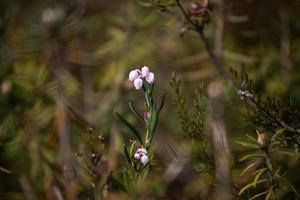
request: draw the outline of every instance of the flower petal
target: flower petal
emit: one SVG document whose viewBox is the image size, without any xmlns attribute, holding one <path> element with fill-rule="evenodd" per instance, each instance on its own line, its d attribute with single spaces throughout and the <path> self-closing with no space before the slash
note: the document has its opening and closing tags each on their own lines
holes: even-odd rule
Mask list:
<svg viewBox="0 0 300 200">
<path fill-rule="evenodd" d="M 149 159 L 148 161 L 148 156 L 146 155 L 142 155 L 141 160 L 141 162 L 144 166 L 148 163 Z"/>
<path fill-rule="evenodd" d="M 132 81 L 133 81 L 139 77 L 139 70 L 135 69 L 136 70 L 132 70 L 129 74 L 129 80 Z"/>
<path fill-rule="evenodd" d="M 154 82 L 155 78 L 154 73 L 150 72 L 148 75 L 147 77 L 146 75 L 146 81 L 151 84 Z"/>
<path fill-rule="evenodd" d="M 150 72 L 148 67 L 146 66 L 144 66 L 141 70 L 142 77 L 144 78 L 148 76 Z"/>
<path fill-rule="evenodd" d="M 138 79 L 137 77 L 134 81 L 134 86 L 136 90 L 137 90 L 141 89 L 143 84 L 143 80 L 142 79 L 138 77 Z"/>
</svg>

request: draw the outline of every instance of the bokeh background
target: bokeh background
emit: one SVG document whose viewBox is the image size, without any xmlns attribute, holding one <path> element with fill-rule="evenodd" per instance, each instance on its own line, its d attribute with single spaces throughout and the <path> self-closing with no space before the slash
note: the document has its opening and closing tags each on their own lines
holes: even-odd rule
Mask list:
<svg viewBox="0 0 300 200">
<path fill-rule="evenodd" d="M 55 199 L 61 185 L 63 171 L 61 162 L 68 160 L 74 164 L 77 174 L 82 173 L 76 158 L 87 146 L 89 139 L 88 128 L 92 127 L 94 135 L 104 137 L 104 150 L 110 170 L 117 170 L 124 162 L 121 154 L 122 144 L 130 142 L 131 136 L 114 114 L 115 110 L 122 113 L 133 123 L 135 119 L 129 114 L 128 101 L 132 101 L 139 109 L 143 110 L 143 97 L 141 92 L 135 91 L 127 78 L 130 70 L 147 65 L 156 75 L 155 91 L 158 98 L 163 91 L 167 93 L 165 107 L 162 113 L 156 137 L 156 145 L 159 151 L 157 173 L 162 174 L 171 160 L 173 152 L 185 152 L 186 148 L 185 134 L 181 129 L 174 105 L 174 93 L 169 82 L 174 71 L 182 81 L 182 87 L 189 103 L 195 89 L 200 84 L 208 85 L 212 78 L 220 79 L 198 35 L 192 32 L 182 33 L 182 25 L 175 10 L 172 15 L 136 1 L 124 0 L 64 0 L 56 1 L 34 0 L 1 0 L 0 5 L 0 131 L 0 199 Z M 257 93 L 279 97 L 292 96 L 296 102 L 300 102 L 300 0 L 281 1 L 277 0 L 226 0 L 223 6 L 219 1 L 212 1 L 214 6 L 211 21 L 204 31 L 213 47 L 216 34 L 222 34 L 222 61 L 225 67 L 240 71 L 245 70 L 254 81 L 254 88 Z M 231 86 L 224 81 L 224 116 L 230 147 L 234 157 L 232 162 L 234 179 L 238 177 L 240 163 L 235 160 L 245 151 L 233 142 L 247 134 L 255 136 L 255 128 L 241 116 L 245 106 Z M 223 29 L 218 29 L 217 18 L 221 5 L 224 10 Z M 82 189 L 78 189 L 82 199 L 88 199 L 88 195 Z M 158 179 L 160 175 L 154 175 L 153 182 Z M 157 194 L 163 192 L 156 188 Z M 83 181 L 84 187 L 89 183 Z M 65 139 L 60 134 L 66 135 Z"/>
</svg>

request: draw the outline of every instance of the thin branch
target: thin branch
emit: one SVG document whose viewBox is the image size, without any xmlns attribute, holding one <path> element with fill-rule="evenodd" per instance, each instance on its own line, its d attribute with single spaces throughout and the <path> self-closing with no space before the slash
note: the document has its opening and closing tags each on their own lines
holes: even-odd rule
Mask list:
<svg viewBox="0 0 300 200">
<path fill-rule="evenodd" d="M 225 69 L 220 60 L 216 55 L 209 43 L 209 42 L 204 33 L 204 25 L 202 24 L 195 23 L 186 12 L 180 1 L 181 0 L 176 0 L 176 3 L 186 20 L 188 22 L 193 26 L 193 30 L 197 32 L 199 34 L 200 38 L 204 44 L 206 50 L 212 60 L 213 64 L 215 65 L 216 69 L 221 76 L 226 80 L 230 81 L 235 89 L 239 89 L 239 86 L 235 85 L 232 77 L 230 73 Z M 291 127 L 293 126 L 288 125 L 283 121 L 277 118 L 272 117 L 273 119 L 278 125 L 287 130 L 296 133 L 300 133 L 300 129 L 296 128 Z M 259 109 L 259 105 L 254 101 L 250 99 L 246 101 L 248 105 L 249 105 L 254 109 Z"/>
</svg>

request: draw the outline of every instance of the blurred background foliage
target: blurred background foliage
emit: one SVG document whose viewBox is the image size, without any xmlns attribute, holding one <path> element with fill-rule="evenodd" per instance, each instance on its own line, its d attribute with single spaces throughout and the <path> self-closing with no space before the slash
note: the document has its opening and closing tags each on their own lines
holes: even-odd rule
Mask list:
<svg viewBox="0 0 300 200">
<path fill-rule="evenodd" d="M 116 172 L 123 161 L 120 155 L 122 141 L 128 143 L 130 136 L 113 113 L 117 111 L 123 113 L 129 121 L 135 122 L 133 117 L 127 114 L 129 110 L 127 102 L 131 101 L 142 111 L 142 96 L 133 90 L 127 79 L 129 70 L 145 65 L 150 66 L 156 76 L 156 94 L 166 91 L 167 95 L 165 107 L 160 118 L 160 123 L 156 137 L 157 153 L 157 162 L 151 176 L 150 191 L 156 198 L 182 199 L 191 197 L 196 190 L 210 191 L 206 183 L 211 183 L 213 178 L 209 176 L 202 178 L 200 183 L 197 175 L 197 164 L 183 166 L 181 179 L 169 185 L 160 180 L 168 166 L 174 158 L 189 155 L 190 144 L 194 139 L 179 127 L 180 121 L 174 106 L 175 94 L 170 86 L 171 73 L 175 71 L 182 81 L 182 86 L 188 106 L 193 100 L 193 94 L 198 85 L 206 85 L 216 73 L 210 59 L 197 35 L 189 31 L 181 37 L 181 24 L 168 14 L 139 1 L 121 0 L 84 0 L 78 1 L 12 0 L 8 1 L 2 0 L 0 4 L 0 103 L 0 187 L 1 199 L 61 199 L 63 195 L 69 198 L 90 199 L 96 180 L 100 180 L 99 176 L 107 176 L 112 172 Z M 254 0 L 226 0 L 224 6 L 223 56 L 222 61 L 225 67 L 240 71 L 245 70 L 254 81 L 254 90 L 259 93 L 279 97 L 292 96 L 296 103 L 300 103 L 300 39 L 300 0 L 279 1 L 269 0 L 264 1 Z M 241 164 L 235 161 L 245 150 L 233 142 L 237 139 L 245 137 L 246 133 L 255 136 L 255 127 L 242 117 L 245 110 L 243 103 L 229 85 L 225 85 L 224 118 L 233 155 L 233 180 L 243 181 L 239 176 Z M 105 158 L 96 176 L 85 169 L 86 162 L 81 162 L 84 155 L 88 157 L 95 153 Z M 214 7 L 210 24 L 205 29 L 206 35 L 213 45 L 216 27 L 215 17 L 219 8 L 218 1 L 211 1 Z M 110 192 L 109 185 L 107 189 L 110 199 L 121 198 L 119 192 Z M 99 145 L 90 143 L 102 137 L 100 143 L 106 147 L 98 149 Z"/>
</svg>

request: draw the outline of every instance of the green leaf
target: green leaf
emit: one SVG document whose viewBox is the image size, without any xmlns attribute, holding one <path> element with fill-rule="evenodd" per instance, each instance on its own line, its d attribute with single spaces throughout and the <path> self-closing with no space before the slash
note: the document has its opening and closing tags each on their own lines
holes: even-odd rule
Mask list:
<svg viewBox="0 0 300 200">
<path fill-rule="evenodd" d="M 148 164 L 142 168 L 139 173 L 140 174 L 140 178 L 143 180 L 146 178 L 149 172 L 149 165 Z"/>
<path fill-rule="evenodd" d="M 161 99 L 161 103 L 158 110 L 161 111 L 163 107 L 165 102 L 165 98 L 166 94 L 164 93 L 163 93 Z"/>
<path fill-rule="evenodd" d="M 136 111 L 132 105 L 131 101 L 130 103 L 129 101 L 129 106 L 133 115 L 138 119 L 146 126 L 147 126 L 147 125 L 142 116 Z"/>
<path fill-rule="evenodd" d="M 239 159 L 240 163 L 241 162 L 254 157 L 260 157 L 264 156 L 258 153 L 252 153 L 254 154 L 250 154 L 246 155 Z"/>
<path fill-rule="evenodd" d="M 153 138 L 153 137 L 155 133 L 155 131 L 157 127 L 159 116 L 159 111 L 155 108 L 153 108 L 151 112 L 149 127 L 150 139 L 151 142 Z"/>
<path fill-rule="evenodd" d="M 247 134 L 246 133 L 246 137 L 250 139 L 252 141 L 256 143 L 257 143 L 257 141 L 254 137 Z"/>
<path fill-rule="evenodd" d="M 254 187 L 256 187 L 257 183 L 257 182 L 262 174 L 267 170 L 267 168 L 263 168 L 259 170 L 258 170 L 252 174 L 256 176 L 255 177 L 253 183 Z"/>
<path fill-rule="evenodd" d="M 112 186 L 113 190 L 114 189 L 120 190 L 126 193 L 128 193 L 128 192 L 124 185 L 119 181 L 112 176 L 112 175 L 111 173 L 108 177 L 108 182 L 110 182 Z"/>
<path fill-rule="evenodd" d="M 274 141 L 278 139 L 278 137 L 279 137 L 284 134 L 285 129 L 283 127 L 282 129 L 278 129 L 275 134 L 271 137 L 271 141 Z"/>
<path fill-rule="evenodd" d="M 257 144 L 247 142 L 241 141 L 236 141 L 236 143 L 246 147 L 256 148 L 260 148 L 261 147 Z"/>
<path fill-rule="evenodd" d="M 251 187 L 255 186 L 253 185 L 255 184 L 252 183 L 248 184 L 241 189 L 239 193 L 239 195 L 240 195 L 245 192 L 245 191 Z M 268 182 L 270 180 L 268 179 L 264 179 L 257 181 L 256 185 L 257 184 L 264 183 L 264 182 Z"/>
<path fill-rule="evenodd" d="M 133 183 L 131 177 L 130 179 L 129 170 L 127 169 L 125 169 L 122 174 L 123 178 L 123 180 L 125 187 L 129 193 L 130 194 L 132 193 L 133 187 Z"/>
<path fill-rule="evenodd" d="M 137 3 L 142 6 L 145 7 L 149 7 L 147 8 L 152 7 L 155 5 L 153 3 L 139 0 L 137 0 Z"/>
<path fill-rule="evenodd" d="M 127 161 L 128 161 L 130 165 L 132 165 L 132 161 L 131 160 L 130 155 L 125 144 L 123 146 L 124 151 L 124 155 Z"/>
<path fill-rule="evenodd" d="M 261 196 L 263 196 L 263 195 L 268 193 L 268 191 L 264 191 L 264 192 L 259 193 L 250 198 L 249 200 L 252 200 Z"/>
<path fill-rule="evenodd" d="M 126 119 L 122 117 L 119 113 L 115 112 L 115 113 L 121 120 L 132 132 L 143 146 L 144 144 L 142 138 L 141 138 L 140 134 L 135 127 L 130 124 Z"/>
<path fill-rule="evenodd" d="M 280 150 L 276 152 L 279 152 L 277 153 L 283 154 L 289 156 L 293 156 L 291 157 L 296 156 L 294 153 L 288 151 Z"/>
<path fill-rule="evenodd" d="M 252 163 L 245 168 L 240 175 L 241 176 L 245 174 L 248 170 L 257 164 L 255 161 L 254 163 Z"/>
<path fill-rule="evenodd" d="M 271 199 L 272 195 L 273 195 L 273 191 L 272 186 L 268 191 L 267 196 L 266 194 L 265 200 L 267 200 Z"/>
<path fill-rule="evenodd" d="M 132 158 L 134 154 L 134 151 L 136 142 L 134 141 L 131 145 L 130 150 L 129 154 L 130 152 L 130 157 Z"/>
</svg>

